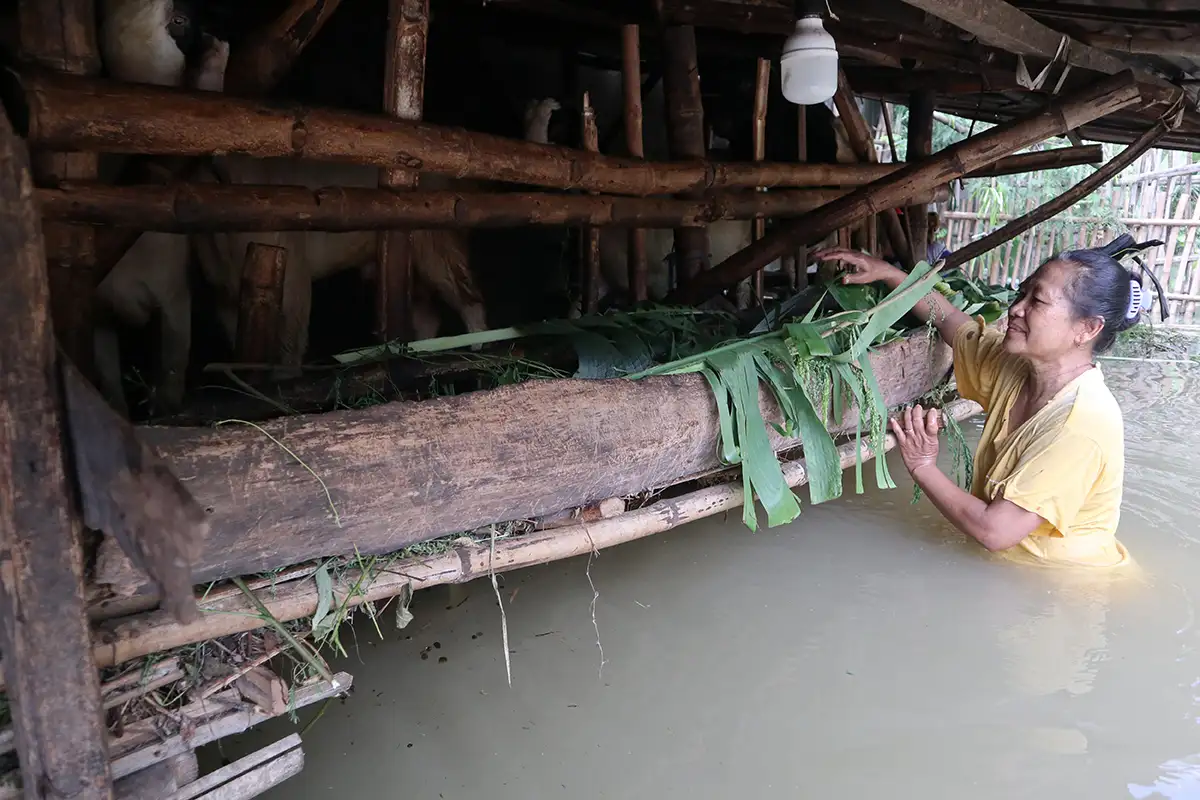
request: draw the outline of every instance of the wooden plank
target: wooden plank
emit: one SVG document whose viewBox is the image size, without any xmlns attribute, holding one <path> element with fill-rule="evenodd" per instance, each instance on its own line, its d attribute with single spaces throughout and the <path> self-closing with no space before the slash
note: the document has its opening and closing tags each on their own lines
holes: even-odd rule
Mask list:
<svg viewBox="0 0 1200 800">
<path fill-rule="evenodd" d="M 184 623 L 199 615 L 192 592 L 191 569 L 193 555 L 208 530 L 206 513 L 171 471 L 167 463 L 138 437 L 132 425 L 111 408 L 94 388 L 65 357 L 59 361 L 68 428 L 72 446 L 72 461 L 85 526 L 114 537 L 130 560 L 158 585 L 166 607 Z"/>
<path fill-rule="evenodd" d="M 279 757 L 241 775 L 229 782 L 196 799 L 199 800 L 249 800 L 280 784 L 301 772 L 304 764 L 304 754 L 302 748 L 296 748 Z"/>
<path fill-rule="evenodd" d="M 286 248 L 251 241 L 247 246 L 243 261 L 239 293 L 236 354 L 238 361 L 248 363 L 282 363 L 281 341 L 284 292 L 288 255 Z M 297 360 L 301 354 L 295 353 Z"/>
<path fill-rule="evenodd" d="M 112 790 L 97 671 L 91 656 L 91 638 L 84 606 L 84 568 L 80 542 L 84 527 L 74 504 L 64 448 L 66 436 L 54 338 L 50 318 L 50 291 L 28 152 L 0 112 L 0 287 L 0 450 L 0 648 L 26 798 L 110 798 Z"/>
<path fill-rule="evenodd" d="M 210 773 L 179 789 L 169 800 L 192 800 L 205 792 L 209 791 L 266 762 L 301 746 L 301 740 L 298 732 L 292 734 Z"/>
</svg>

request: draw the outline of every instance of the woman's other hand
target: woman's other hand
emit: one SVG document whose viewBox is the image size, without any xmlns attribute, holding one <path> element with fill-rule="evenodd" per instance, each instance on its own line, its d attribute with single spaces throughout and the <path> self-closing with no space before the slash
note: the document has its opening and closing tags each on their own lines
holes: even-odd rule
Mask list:
<svg viewBox="0 0 1200 800">
<path fill-rule="evenodd" d="M 918 469 L 930 466 L 935 466 L 939 449 L 939 412 L 935 409 L 924 409 L 919 404 L 902 411 L 890 421 L 890 425 L 899 447 L 903 461 L 910 474 L 915 474 Z"/>
<path fill-rule="evenodd" d="M 839 261 L 849 265 L 850 269 L 842 275 L 842 282 L 846 284 L 865 284 L 881 281 L 893 288 L 903 281 L 905 273 L 896 267 L 876 257 L 851 249 L 835 247 L 818 251 L 812 255 L 814 259 L 821 262 Z"/>
</svg>

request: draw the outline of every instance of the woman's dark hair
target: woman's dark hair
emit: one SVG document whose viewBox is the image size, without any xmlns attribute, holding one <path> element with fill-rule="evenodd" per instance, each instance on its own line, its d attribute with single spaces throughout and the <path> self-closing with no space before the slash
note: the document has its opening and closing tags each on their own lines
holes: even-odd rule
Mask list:
<svg viewBox="0 0 1200 800">
<path fill-rule="evenodd" d="M 1126 233 L 1104 247 L 1080 250 L 1064 251 L 1050 260 L 1069 263 L 1075 267 L 1075 274 L 1065 289 L 1076 318 L 1099 317 L 1103 318 L 1103 327 L 1093 344 L 1094 353 L 1104 353 L 1115 343 L 1117 334 L 1136 325 L 1140 319 L 1142 310 L 1141 298 L 1146 290 L 1144 276 L 1148 274 L 1162 294 L 1156 278 L 1143 268 L 1143 277 L 1138 277 L 1117 260 L 1150 247 L 1162 245 L 1160 241 L 1138 244 Z"/>
</svg>

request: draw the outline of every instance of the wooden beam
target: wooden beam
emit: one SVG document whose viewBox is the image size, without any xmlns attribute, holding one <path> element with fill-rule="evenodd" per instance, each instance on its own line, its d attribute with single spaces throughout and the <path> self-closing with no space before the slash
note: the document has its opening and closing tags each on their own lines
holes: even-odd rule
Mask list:
<svg viewBox="0 0 1200 800">
<path fill-rule="evenodd" d="M 84 606 L 83 528 L 68 475 L 63 404 L 50 316 L 50 296 L 40 220 L 34 203 L 32 170 L 25 146 L 0 113 L 0 286 L 0 421 L 0 540 L 0 648 L 26 798 L 72 798 L 108 800 L 112 790 L 97 670 L 91 656 L 91 638 Z"/>
<path fill-rule="evenodd" d="M 452 128 L 325 109 L 272 107 L 235 97 L 73 77 L 25 69 L 16 75 L 18 83 L 0 85 L 11 92 L 4 99 L 8 106 L 28 113 L 27 138 L 35 145 L 111 152 L 204 155 L 216 152 L 239 152 L 256 157 L 295 157 L 411 168 L 469 179 L 509 181 L 548 187 L 633 195 L 671 194 L 687 191 L 740 188 L 862 185 L 899 169 L 901 165 L 676 162 L 658 163 L 593 154 L 571 148 L 538 144 Z"/>
<path fill-rule="evenodd" d="M 707 150 L 694 27 L 687 25 L 667 25 L 663 32 L 663 82 L 667 115 L 668 148 L 672 158 L 678 160 L 704 160 Z M 684 285 L 710 266 L 708 257 L 709 249 L 708 231 L 702 227 L 678 227 L 674 231 L 676 264 L 679 283 Z M 694 196 L 694 189 L 682 196 Z"/>
<path fill-rule="evenodd" d="M 428 0 L 389 0 L 388 23 L 388 45 L 386 53 L 384 111 L 395 119 L 418 121 L 422 118 L 425 80 L 425 65 L 429 17 Z M 404 230 L 389 230 L 380 232 L 378 246 L 378 269 L 376 277 L 376 336 L 382 341 L 410 341 L 413 334 L 412 319 L 413 309 L 411 243 L 410 234 Z M 419 173 L 403 168 L 385 168 L 380 171 L 380 187 L 400 191 L 417 188 Z"/>
<path fill-rule="evenodd" d="M 668 302 L 698 303 L 783 255 L 802 242 L 817 242 L 839 228 L 902 202 L 901 195 L 910 195 L 927 187 L 943 184 L 994 161 L 1002 156 L 1136 103 L 1140 98 L 1138 86 L 1131 73 L 1122 73 L 1102 80 L 1084 90 L 1072 94 L 1031 117 L 1001 125 L 949 147 L 921 163 L 911 165 L 875 183 L 858 189 L 846 196 L 788 224 L 776 228 L 762 240 L 735 254 L 693 284 L 667 298 Z"/>
<path fill-rule="evenodd" d="M 400 194 L 377 189 L 355 188 L 312 190 L 305 187 L 193 184 L 118 187 L 99 184 L 67 185 L 35 191 L 42 212 L 46 219 L 100 225 L 137 226 L 146 230 L 177 232 L 315 230 L 339 232 L 388 229 L 400 226 L 426 229 L 534 225 L 585 225 L 605 227 L 700 225 L 720 219 L 751 219 L 756 216 L 786 217 L 804 214 L 847 193 L 849 189 L 780 190 L 768 193 L 742 192 L 710 193 L 697 200 L 576 195 L 549 193 L 463 193 L 421 190 Z M 927 203 L 947 194 L 946 186 L 905 199 Z"/>
<path fill-rule="evenodd" d="M 622 26 L 622 72 L 625 136 L 628 154 L 631 158 L 644 159 L 643 130 L 643 112 L 641 78 L 640 29 L 635 23 Z M 630 291 L 630 298 L 634 304 L 643 303 L 648 299 L 648 268 L 646 246 L 646 232 L 644 228 L 635 228 L 630 231 L 627 260 L 628 264 L 628 284 Z"/>
<path fill-rule="evenodd" d="M 1095 172 L 1065 192 L 1027 213 L 1012 220 L 997 230 L 954 251 L 947 258 L 944 269 L 960 266 L 987 252 L 1060 213 L 1081 200 L 1109 181 L 1134 161 L 1166 134 L 1169 129 L 1166 124 L 1161 123 L 1145 133 Z"/>
<path fill-rule="evenodd" d="M 59 224 L 45 225 L 46 253 L 52 256 L 49 266 L 53 323 L 59 340 L 76 365 L 91 379 L 95 378 L 93 363 L 94 293 L 102 276 L 97 273 L 96 233 L 89 228 Z M 74 75 L 98 75 L 101 67 L 92 0 L 18 0 L 17 10 L 19 57 L 23 62 Z M 41 185 L 51 185 L 64 180 L 95 180 L 99 174 L 97 153 L 75 152 L 68 148 L 63 151 L 35 150 L 33 154 L 34 178 Z"/>
<path fill-rule="evenodd" d="M 1088 44 L 1100 49 L 1129 54 L 1168 57 L 1176 56 L 1189 58 L 1200 56 L 1200 38 L 1194 32 L 1182 38 L 1173 39 L 1160 36 L 1146 36 L 1099 34 L 1089 33 L 1080 37 Z"/>
<path fill-rule="evenodd" d="M 753 159 L 757 162 L 765 161 L 766 130 L 771 64 L 769 59 L 759 58 L 756 63 L 754 105 L 752 125 Z M 760 269 L 754 275 L 754 292 L 756 301 L 761 303 L 765 300 L 764 271 Z M 766 230 L 766 217 L 757 216 L 754 220 L 752 234 L 754 241 L 763 238 Z"/>
<path fill-rule="evenodd" d="M 537 381 L 454 397 L 313 415 L 299 415 L 264 423 L 260 426 L 295 454 L 295 459 L 249 425 L 212 428 L 142 427 L 139 432 L 162 452 L 201 504 L 212 509 L 210 531 L 193 578 L 198 582 L 261 571 L 339 552 L 385 553 L 438 536 L 501 521 L 539 516 L 665 485 L 717 468 L 719 422 L 708 384 L 701 375 L 638 379 Z M 931 345 L 923 333 L 882 348 L 870 356 L 888 406 L 913 400 L 939 381 L 949 366 L 948 349 Z M 769 390 L 760 397 L 767 420 L 781 420 Z M 769 431 L 775 449 L 796 445 Z M 849 412 L 838 431 L 854 431 L 854 412 Z M 322 477 L 326 492 L 297 458 Z"/>
<path fill-rule="evenodd" d="M 909 101 L 908 143 L 906 156 L 908 163 L 917 163 L 928 157 L 932 151 L 932 144 L 935 98 L 931 91 L 925 90 L 911 93 Z M 914 204 L 907 207 L 906 212 L 913 264 L 927 259 L 928 211 L 926 204 Z"/>
<path fill-rule="evenodd" d="M 601 274 L 600 249 L 600 230 L 594 226 L 585 226 L 582 230 L 581 242 L 583 249 L 583 257 L 580 261 L 582 273 L 580 285 L 583 289 L 583 298 L 582 309 L 585 314 L 597 314 L 599 309 Z M 597 153 L 599 149 L 599 135 L 595 112 L 590 103 L 589 95 L 586 91 L 583 96 L 581 111 L 581 125 L 584 150 Z"/>
</svg>

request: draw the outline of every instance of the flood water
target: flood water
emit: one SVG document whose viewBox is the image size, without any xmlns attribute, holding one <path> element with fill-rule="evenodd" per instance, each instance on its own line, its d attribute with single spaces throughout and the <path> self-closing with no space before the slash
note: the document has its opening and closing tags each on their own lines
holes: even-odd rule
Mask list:
<svg viewBox="0 0 1200 800">
<path fill-rule="evenodd" d="M 305 770 L 266 798 L 704 798 L 796 796 L 963 798 L 1200 798 L 1200 497 L 1200 366 L 1105 361 L 1103 368 L 1126 413 L 1127 487 L 1119 536 L 1137 562 L 1130 571 L 1094 572 L 1026 566 L 991 555 L 950 528 L 925 500 L 910 505 L 911 484 L 897 456 L 889 461 L 898 490 L 878 492 L 867 469 L 868 491 L 839 501 L 805 509 L 798 522 L 752 534 L 734 517 L 716 518 L 603 552 L 590 564 L 596 604 L 584 557 L 502 576 L 511 653 L 512 687 L 506 684 L 499 611 L 487 581 L 474 583 L 467 601 L 449 610 L 443 589 L 417 594 L 413 622 L 404 631 L 386 630 L 383 642 L 368 623 L 355 625 L 359 651 L 333 665 L 355 675 L 353 697 L 333 704 L 304 736 Z M 225 758 L 236 758 L 299 728 L 280 719 L 222 746 Z M 301 728 L 316 712 L 309 707 L 298 714 Z"/>
</svg>

